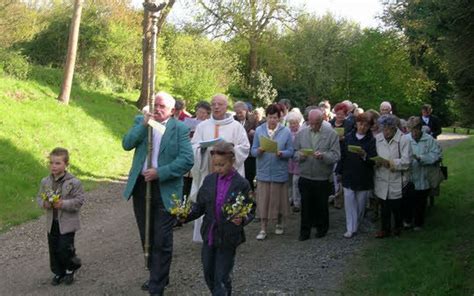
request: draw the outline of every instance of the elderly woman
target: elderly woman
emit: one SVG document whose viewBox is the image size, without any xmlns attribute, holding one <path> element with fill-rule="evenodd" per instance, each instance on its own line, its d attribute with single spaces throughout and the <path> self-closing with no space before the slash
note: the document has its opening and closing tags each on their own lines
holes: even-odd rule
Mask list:
<svg viewBox="0 0 474 296">
<path fill-rule="evenodd" d="M 379 118 L 378 122 L 382 129 L 382 132 L 376 136 L 376 147 L 377 153 L 380 158 L 376 159 L 374 183 L 374 192 L 381 204 L 381 231 L 377 232 L 376 237 L 381 238 L 388 237 L 391 233 L 391 225 L 392 213 L 395 221 L 394 235 L 399 235 L 402 227 L 402 213 L 401 209 L 403 188 L 408 184 L 410 178 L 409 173 L 409 169 L 411 164 L 412 154 L 410 140 L 398 129 L 399 119 L 393 115 L 384 115 Z"/>
<path fill-rule="evenodd" d="M 299 175 L 300 171 L 299 169 L 299 165 L 297 161 L 291 158 L 289 160 L 288 167 L 290 184 L 289 185 L 289 191 L 290 199 L 293 205 L 293 212 L 299 212 L 301 205 L 301 197 L 298 186 Z M 299 112 L 292 111 L 296 108 L 293 108 L 291 112 L 288 113 L 287 118 L 292 137 L 292 141 L 294 142 L 295 136 L 299 132 L 303 118 L 302 114 Z"/>
<path fill-rule="evenodd" d="M 343 237 L 350 238 L 356 234 L 361 221 L 364 215 L 367 200 L 373 187 L 374 165 L 372 158 L 377 156 L 375 140 L 370 131 L 370 125 L 371 117 L 366 113 L 361 113 L 356 118 L 356 130 L 353 131 L 346 135 L 345 139 L 341 148 L 341 159 L 338 164 L 336 171 L 337 175 L 342 177 L 342 185 L 344 189 L 344 199 L 346 218 L 346 232 Z M 359 149 L 354 149 L 353 145 L 359 147 Z"/>
<path fill-rule="evenodd" d="M 408 203 L 404 203 L 404 215 L 406 226 L 411 226 L 412 218 L 414 223 L 414 230 L 420 230 L 424 223 L 426 205 L 428 196 L 430 192 L 430 188 L 429 175 L 434 169 L 438 169 L 437 165 L 441 158 L 441 149 L 438 143 L 433 137 L 422 131 L 422 122 L 420 117 L 411 116 L 407 122 L 407 126 L 410 133 L 407 135 L 412 149 L 413 157 L 411 164 L 411 181 L 414 185 L 414 190 L 412 195 L 407 199 Z"/>
<path fill-rule="evenodd" d="M 290 130 L 281 124 L 281 119 L 282 111 L 279 104 L 272 104 L 266 108 L 266 123 L 259 126 L 256 131 L 251 151 L 252 155 L 256 157 L 257 173 L 256 177 L 257 181 L 257 207 L 258 215 L 261 220 L 261 229 L 257 236 L 257 240 L 264 240 L 267 235 L 267 225 L 269 220 L 276 221 L 275 234 L 281 235 L 284 231 L 284 222 L 289 213 L 288 190 L 288 182 L 289 178 L 288 169 L 288 161 L 293 155 L 293 143 Z M 277 147 L 276 151 L 266 151 L 261 145 L 264 136 L 265 137 L 277 143 Z"/>
</svg>

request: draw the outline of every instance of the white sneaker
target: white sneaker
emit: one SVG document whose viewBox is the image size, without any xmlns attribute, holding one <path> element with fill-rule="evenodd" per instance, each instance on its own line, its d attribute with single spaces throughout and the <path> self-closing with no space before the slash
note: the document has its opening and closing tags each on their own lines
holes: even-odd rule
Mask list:
<svg viewBox="0 0 474 296">
<path fill-rule="evenodd" d="M 353 234 L 354 233 L 347 231 L 349 232 L 347 232 L 342 235 L 346 238 L 352 238 Z"/>
<path fill-rule="evenodd" d="M 284 232 L 283 226 L 279 224 L 277 224 L 275 230 L 275 234 L 278 235 L 282 235 Z"/>
<path fill-rule="evenodd" d="M 261 230 L 256 237 L 257 240 L 263 240 L 265 239 L 267 235 L 265 231 Z"/>
</svg>

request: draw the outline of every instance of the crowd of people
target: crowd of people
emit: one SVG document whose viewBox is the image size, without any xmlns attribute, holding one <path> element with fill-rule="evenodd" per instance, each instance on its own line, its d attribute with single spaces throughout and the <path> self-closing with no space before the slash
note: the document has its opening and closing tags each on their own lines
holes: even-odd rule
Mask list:
<svg viewBox="0 0 474 296">
<path fill-rule="evenodd" d="M 133 161 L 124 195 L 127 200 L 131 198 L 142 245 L 145 241 L 145 197 L 148 185 L 152 196 L 151 213 L 151 250 L 148 265 L 151 277 L 141 287 L 152 295 L 161 295 L 168 284 L 173 245 L 173 228 L 194 220 L 193 241 L 202 242 L 202 260 L 205 282 L 213 295 L 231 295 L 231 275 L 237 246 L 245 241 L 244 227 L 254 219 L 261 224 L 255 238 L 263 242 L 270 234 L 283 235 L 290 212 L 301 215 L 298 241 L 309 240 L 315 227 L 315 238 L 325 237 L 330 227 L 329 205 L 344 209 L 346 216 L 346 232 L 340 235 L 349 239 L 361 231 L 361 223 L 368 209 L 372 212 L 373 220 L 380 220 L 380 229 L 374 237 L 383 238 L 393 235 L 398 236 L 405 229 L 421 230 L 425 223 L 425 213 L 428 201 L 433 204 L 433 197 L 439 193 L 439 166 L 442 159 L 441 149 L 435 138 L 442 132 L 439 120 L 431 114 L 431 106 L 423 105 L 420 115 L 403 120 L 394 115 L 390 102 L 381 102 L 379 110 L 364 110 L 350 101 L 338 102 L 334 107 L 326 100 L 304 109 L 292 108 L 291 101 L 285 99 L 265 107 L 254 108 L 251 104 L 241 101 L 233 103 L 233 112 L 229 112 L 229 98 L 221 93 L 213 96 L 210 102 L 202 101 L 196 105 L 194 116 L 186 111 L 185 101 L 175 99 L 168 93 L 158 92 L 153 110 L 144 109 L 123 139 L 123 149 L 134 150 Z M 51 267 L 55 276 L 52 283 L 56 285 L 65 279 L 72 284 L 74 272 L 80 265 L 74 251 L 73 233 L 78 229 L 78 211 L 84 199 L 79 181 L 72 183 L 80 189 L 76 195 L 63 193 L 72 192 L 64 180 L 74 178 L 66 172 L 68 161 L 67 151 L 51 153 L 51 175 L 43 180 L 40 194 L 48 183 L 63 197 L 63 202 L 57 203 L 38 197 L 39 205 L 49 211 L 48 232 L 51 237 L 50 246 Z M 193 202 L 189 215 L 181 218 L 170 213 L 177 196 Z M 230 215 L 224 210 L 227 204 L 243 203 L 248 211 L 245 215 Z M 148 126 L 153 126 L 151 139 L 152 149 L 148 152 Z M 72 222 L 75 225 L 69 233 L 64 226 Z M 158 122 L 164 128 L 155 130 L 152 121 Z M 57 250 L 58 246 L 63 246 L 66 250 Z M 55 162 L 61 166 L 58 172 Z"/>
</svg>

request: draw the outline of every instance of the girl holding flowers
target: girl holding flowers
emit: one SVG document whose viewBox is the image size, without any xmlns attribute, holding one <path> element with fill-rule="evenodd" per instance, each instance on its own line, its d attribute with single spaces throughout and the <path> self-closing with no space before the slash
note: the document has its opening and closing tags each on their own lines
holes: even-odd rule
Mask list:
<svg viewBox="0 0 474 296">
<path fill-rule="evenodd" d="M 182 222 L 188 222 L 196 219 L 204 215 L 201 231 L 203 242 L 201 257 L 206 284 L 213 295 L 231 295 L 231 273 L 233 268 L 237 246 L 245 241 L 244 227 L 254 218 L 255 205 L 248 195 L 250 188 L 248 181 L 237 172 L 233 167 L 235 160 L 233 144 L 223 141 L 219 141 L 210 152 L 214 171 L 205 178 L 198 192 L 196 204 L 194 203 L 188 216 L 181 218 Z"/>
</svg>

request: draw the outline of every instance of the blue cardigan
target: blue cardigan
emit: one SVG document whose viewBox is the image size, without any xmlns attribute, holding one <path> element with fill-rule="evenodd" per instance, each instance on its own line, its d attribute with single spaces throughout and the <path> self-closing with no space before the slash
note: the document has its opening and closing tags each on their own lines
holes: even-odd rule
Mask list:
<svg viewBox="0 0 474 296">
<path fill-rule="evenodd" d="M 256 178 L 258 181 L 283 183 L 288 181 L 289 177 L 288 168 L 288 160 L 293 157 L 294 151 L 292 138 L 290 130 L 286 127 L 280 125 L 276 131 L 273 140 L 278 143 L 278 150 L 283 152 L 282 157 L 277 157 L 275 153 L 265 152 L 259 156 L 257 151 L 260 146 L 260 137 L 262 136 L 269 137 L 267 128 L 267 124 L 261 124 L 256 130 L 251 150 L 252 156 L 256 157 L 256 161 L 257 171 Z"/>
</svg>

